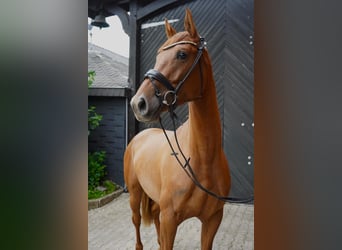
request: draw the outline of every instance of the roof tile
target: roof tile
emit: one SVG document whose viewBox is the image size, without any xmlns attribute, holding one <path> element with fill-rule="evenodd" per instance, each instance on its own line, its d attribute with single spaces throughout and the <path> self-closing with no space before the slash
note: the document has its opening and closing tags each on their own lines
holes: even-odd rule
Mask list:
<svg viewBox="0 0 342 250">
<path fill-rule="evenodd" d="M 90 88 L 123 88 L 128 87 L 128 58 L 122 56 L 110 51 L 90 43 L 88 43 L 88 71 L 92 70 L 96 73 L 94 81 Z"/>
</svg>

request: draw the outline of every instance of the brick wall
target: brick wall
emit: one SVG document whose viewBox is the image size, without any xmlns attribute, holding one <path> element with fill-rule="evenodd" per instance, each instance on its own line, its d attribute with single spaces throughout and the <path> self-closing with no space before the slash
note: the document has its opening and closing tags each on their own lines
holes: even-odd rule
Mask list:
<svg viewBox="0 0 342 250">
<path fill-rule="evenodd" d="M 111 97 L 89 96 L 88 101 L 90 106 L 95 106 L 97 113 L 103 116 L 100 126 L 93 130 L 88 138 L 88 146 L 90 152 L 103 150 L 106 151 L 106 170 L 109 179 L 122 186 L 124 186 L 123 171 L 123 156 L 126 145 L 126 98 L 122 97 Z"/>
</svg>

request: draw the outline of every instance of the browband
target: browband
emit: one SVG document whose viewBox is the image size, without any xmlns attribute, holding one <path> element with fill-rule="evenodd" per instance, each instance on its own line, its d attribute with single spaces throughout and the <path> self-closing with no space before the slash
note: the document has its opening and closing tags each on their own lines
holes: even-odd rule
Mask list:
<svg viewBox="0 0 342 250">
<path fill-rule="evenodd" d="M 164 47 L 163 50 L 166 50 L 177 45 L 182 44 L 189 44 L 193 45 L 197 47 L 197 43 L 190 41 L 179 41 Z"/>
</svg>

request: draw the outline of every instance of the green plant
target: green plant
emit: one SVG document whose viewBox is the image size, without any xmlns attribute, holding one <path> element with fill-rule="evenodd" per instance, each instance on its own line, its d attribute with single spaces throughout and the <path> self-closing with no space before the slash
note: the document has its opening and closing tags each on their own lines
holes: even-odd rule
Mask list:
<svg viewBox="0 0 342 250">
<path fill-rule="evenodd" d="M 95 190 L 96 187 L 100 185 L 100 183 L 105 175 L 105 169 L 106 165 L 104 165 L 105 155 L 105 151 L 100 151 L 98 152 L 88 153 L 88 190 Z"/>
<path fill-rule="evenodd" d="M 100 121 L 102 120 L 102 116 L 96 113 L 96 108 L 95 106 L 91 106 L 89 107 L 88 108 L 88 137 L 89 135 L 91 130 L 93 130 L 100 125 Z M 96 74 L 95 71 L 89 71 L 88 74 L 88 88 L 93 84 L 95 77 Z"/>
<path fill-rule="evenodd" d="M 91 86 L 95 79 L 95 75 L 96 75 L 95 71 L 89 71 L 88 74 L 88 88 Z"/>
<path fill-rule="evenodd" d="M 117 186 L 112 181 L 108 180 L 107 180 L 103 182 L 103 185 L 106 189 L 103 191 L 96 189 L 92 190 L 88 190 L 88 199 L 96 199 L 104 196 L 115 191 L 117 188 Z"/>
<path fill-rule="evenodd" d="M 102 116 L 97 114 L 95 106 L 90 106 L 88 109 L 88 135 L 89 135 L 91 130 L 93 130 L 97 127 L 99 126 L 101 119 L 102 121 Z"/>
<path fill-rule="evenodd" d="M 116 190 L 117 187 L 116 184 L 109 180 L 107 180 L 103 182 L 103 184 L 106 188 L 107 193 L 110 193 Z"/>
</svg>

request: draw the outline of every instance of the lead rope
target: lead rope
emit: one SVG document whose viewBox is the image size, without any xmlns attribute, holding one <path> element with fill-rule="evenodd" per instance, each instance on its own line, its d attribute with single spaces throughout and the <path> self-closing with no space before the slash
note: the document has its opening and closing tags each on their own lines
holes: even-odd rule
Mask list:
<svg viewBox="0 0 342 250">
<path fill-rule="evenodd" d="M 161 117 L 159 117 L 159 122 L 165 136 L 172 152 L 171 155 L 175 156 L 176 159 L 179 164 L 188 176 L 198 188 L 210 195 L 224 202 L 235 203 L 248 203 L 254 200 L 254 196 L 246 199 L 241 199 L 233 197 L 220 196 L 204 187 L 198 180 L 190 164 L 190 157 L 186 158 L 179 144 L 177 135 L 176 131 L 175 118 L 177 118 L 176 114 L 172 106 L 169 106 L 169 112 L 171 120 L 172 120 L 173 128 L 174 135 L 177 147 L 182 156 L 184 161 L 185 161 L 185 164 L 182 163 L 178 156 L 178 155 L 177 151 L 176 153 L 167 134 L 164 126 L 163 126 Z"/>
</svg>

